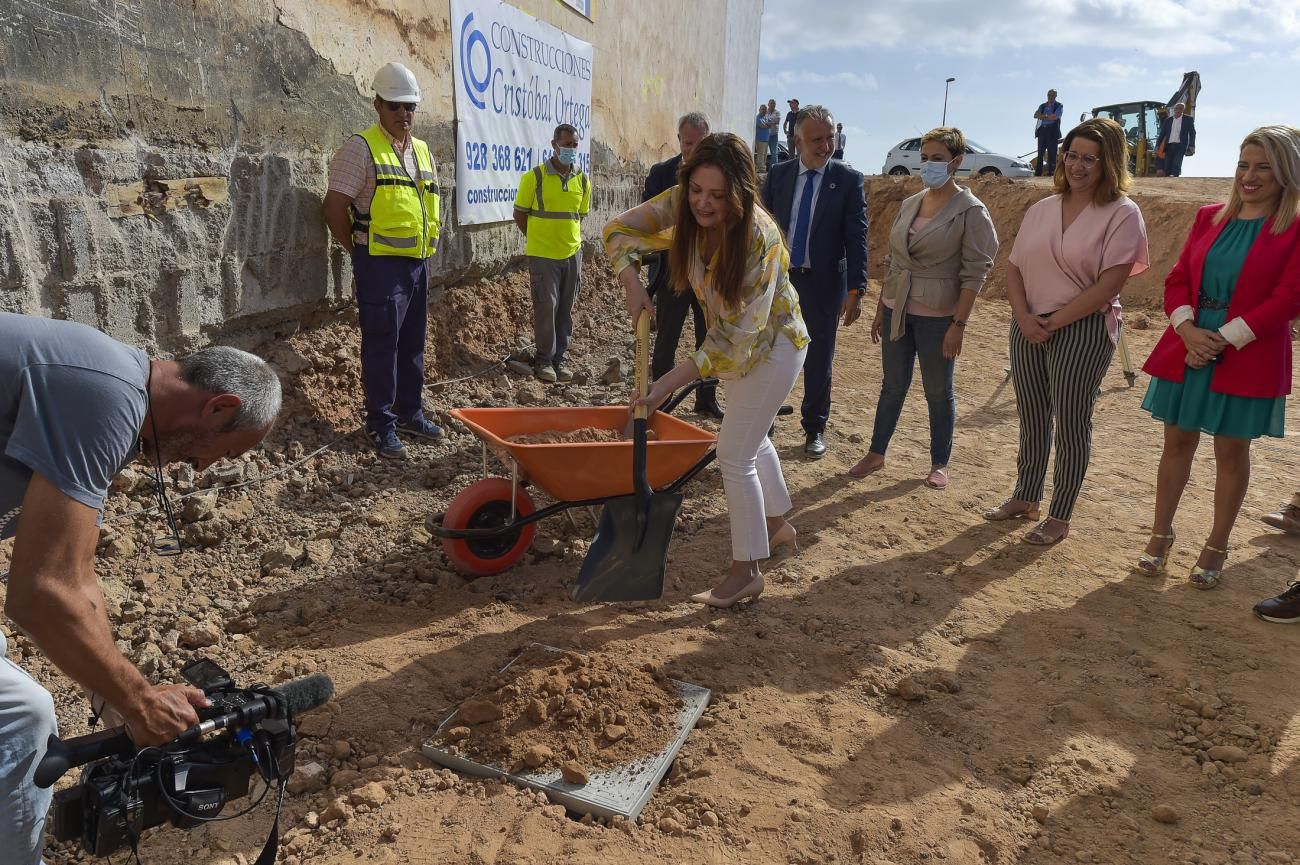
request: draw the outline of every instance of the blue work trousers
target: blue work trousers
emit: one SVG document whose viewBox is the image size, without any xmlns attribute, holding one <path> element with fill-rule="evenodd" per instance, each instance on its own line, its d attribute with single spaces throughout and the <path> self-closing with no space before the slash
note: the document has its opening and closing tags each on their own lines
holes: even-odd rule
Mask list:
<svg viewBox="0 0 1300 865">
<path fill-rule="evenodd" d="M 411 422 L 423 417 L 424 357 L 428 310 L 429 260 L 398 256 L 371 256 L 365 245 L 357 245 L 351 254 L 361 340 L 361 362 L 367 427 L 374 432 L 393 430 L 397 422 Z"/>
</svg>

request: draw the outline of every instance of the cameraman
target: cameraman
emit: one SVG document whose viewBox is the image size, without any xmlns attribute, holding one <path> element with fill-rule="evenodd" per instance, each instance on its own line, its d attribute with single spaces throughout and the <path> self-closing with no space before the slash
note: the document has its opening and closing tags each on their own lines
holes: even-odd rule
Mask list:
<svg viewBox="0 0 1300 865">
<path fill-rule="evenodd" d="M 198 720 L 194 707 L 207 705 L 202 691 L 183 685 L 153 685 L 117 650 L 94 569 L 100 515 L 110 482 L 127 462 L 142 454 L 150 463 L 189 462 L 197 471 L 246 451 L 264 439 L 281 407 L 280 380 L 263 360 L 237 349 L 215 346 L 176 361 L 150 360 L 147 355 L 82 324 L 0 312 L 0 539 L 14 536 L 4 613 L 68 676 L 100 696 L 121 715 L 135 744 L 152 745 L 169 741 Z M 35 788 L 32 775 L 56 726 L 52 696 L 4 655 L 5 641 L 0 633 L 0 860 L 7 865 L 39 865 L 42 853 L 42 829 L 53 791 Z"/>
</svg>

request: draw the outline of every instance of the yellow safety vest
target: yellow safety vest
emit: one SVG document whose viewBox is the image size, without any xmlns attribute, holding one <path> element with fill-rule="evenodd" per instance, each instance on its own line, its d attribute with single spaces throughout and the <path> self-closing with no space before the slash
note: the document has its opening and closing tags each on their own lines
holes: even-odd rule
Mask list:
<svg viewBox="0 0 1300 865">
<path fill-rule="evenodd" d="M 587 176 L 579 169 L 566 178 L 557 173 L 547 162 L 531 168 L 534 186 L 532 203 L 521 201 L 523 193 L 516 200 L 515 207 L 527 213 L 528 221 L 526 248 L 526 255 L 556 260 L 564 260 L 576 254 L 581 247 L 581 220 L 586 212 L 582 206 L 588 201 L 589 183 Z"/>
<path fill-rule="evenodd" d="M 423 258 L 433 255 L 440 228 L 440 201 L 428 145 L 422 140 L 412 137 L 410 145 L 414 148 L 419 178 L 411 178 L 389 139 L 379 125 L 375 124 L 359 134 L 367 144 L 374 162 L 375 188 L 368 215 L 353 211 L 353 228 L 367 233 L 369 254 Z"/>
</svg>

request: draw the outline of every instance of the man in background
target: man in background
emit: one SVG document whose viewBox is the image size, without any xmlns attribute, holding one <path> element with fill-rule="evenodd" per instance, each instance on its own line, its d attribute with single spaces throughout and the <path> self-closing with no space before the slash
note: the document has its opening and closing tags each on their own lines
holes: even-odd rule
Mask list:
<svg viewBox="0 0 1300 865">
<path fill-rule="evenodd" d="M 788 102 L 788 110 L 785 116 L 783 128 L 786 137 L 787 149 L 790 159 L 797 155 L 796 149 L 795 130 L 796 121 L 800 108 L 800 104 L 798 99 L 790 99 Z"/>
<path fill-rule="evenodd" d="M 328 188 L 321 211 L 333 237 L 350 254 L 361 337 L 361 366 L 368 440 L 382 458 L 403 459 L 408 453 L 396 431 L 435 441 L 443 436 L 442 428 L 423 417 L 424 359 L 431 264 L 440 230 L 440 201 L 436 168 L 428 144 L 411 134 L 421 94 L 416 77 L 403 65 L 391 62 L 377 72 L 373 86 L 377 122 L 349 139 L 330 161 Z"/>
<path fill-rule="evenodd" d="M 526 238 L 526 250 L 534 312 L 534 376 L 544 383 L 567 382 L 573 380 L 573 370 L 564 362 L 572 331 L 572 311 L 579 293 L 582 261 L 581 248 L 581 220 L 589 213 L 591 201 L 590 183 L 584 172 L 576 166 L 579 145 L 577 129 L 567 123 L 555 127 L 551 143 L 552 157 L 522 175 L 514 205 L 514 221 Z"/>
<path fill-rule="evenodd" d="M 1034 176 L 1054 176 L 1061 136 L 1061 121 L 1063 114 L 1063 105 L 1057 101 L 1057 91 L 1049 89 L 1046 101 L 1039 106 L 1034 115 L 1037 122 L 1036 130 L 1037 146 L 1037 164 Z"/>
<path fill-rule="evenodd" d="M 843 160 L 847 138 L 843 131 L 843 127 L 842 123 L 837 123 L 833 156 L 831 157 L 837 160 Z"/>
<path fill-rule="evenodd" d="M 1162 121 L 1156 147 L 1158 152 L 1163 145 L 1164 151 L 1164 169 L 1167 176 L 1180 177 L 1184 156 L 1194 155 L 1196 132 L 1194 118 L 1184 113 L 1185 107 L 1184 102 L 1174 104 L 1172 114 Z"/>
<path fill-rule="evenodd" d="M 648 291 L 655 303 L 656 330 L 652 363 L 652 379 L 658 379 L 675 367 L 677 350 L 688 309 L 693 315 L 696 351 L 702 345 L 707 329 L 704 314 L 693 292 L 689 288 L 679 294 L 669 283 L 666 253 L 656 253 L 648 260 Z M 709 120 L 703 113 L 694 112 L 682 116 L 678 123 L 679 154 L 652 167 L 645 182 L 642 201 L 647 201 L 678 184 L 678 171 L 683 162 L 688 161 L 695 145 L 709 133 Z M 696 392 L 695 411 L 718 420 L 723 419 L 723 412 L 717 401 L 716 385 L 699 385 Z"/>
<path fill-rule="evenodd" d="M 779 145 L 781 118 L 776 106 L 776 102 L 773 97 L 768 103 L 768 110 L 767 121 L 769 138 L 768 145 L 767 169 L 780 160 Z"/>
<path fill-rule="evenodd" d="M 799 156 L 772 167 L 763 185 L 761 195 L 764 206 L 773 215 L 788 239 L 790 252 L 790 274 L 811 339 L 804 365 L 804 396 L 801 409 L 806 455 L 819 460 L 826 452 L 824 434 L 831 407 L 832 366 L 838 325 L 851 325 L 860 315 L 859 305 L 867 284 L 867 219 L 863 174 L 832 158 L 835 129 L 834 118 L 824 106 L 811 105 L 801 110 L 796 122 L 796 143 Z"/>
<path fill-rule="evenodd" d="M 766 171 L 767 164 L 769 129 L 767 118 L 767 103 L 759 103 L 757 112 L 754 142 L 754 161 L 756 173 Z"/>
</svg>

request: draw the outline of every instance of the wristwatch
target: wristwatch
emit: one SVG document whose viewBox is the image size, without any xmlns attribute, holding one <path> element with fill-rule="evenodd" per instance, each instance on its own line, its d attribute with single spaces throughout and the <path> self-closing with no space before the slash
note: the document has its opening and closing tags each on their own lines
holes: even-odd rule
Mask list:
<svg viewBox="0 0 1300 865">
<path fill-rule="evenodd" d="M 966 325 L 966 320 L 958 319 L 953 319 L 952 324 L 959 328 L 964 328 Z"/>
<path fill-rule="evenodd" d="M 865 289 L 859 288 L 849 288 L 849 293 L 856 296 L 860 298 L 864 296 L 865 292 Z"/>
</svg>

